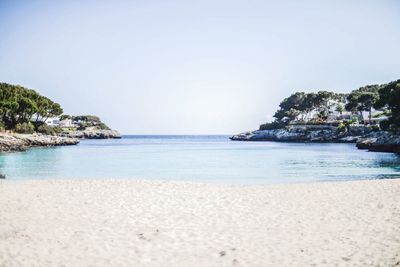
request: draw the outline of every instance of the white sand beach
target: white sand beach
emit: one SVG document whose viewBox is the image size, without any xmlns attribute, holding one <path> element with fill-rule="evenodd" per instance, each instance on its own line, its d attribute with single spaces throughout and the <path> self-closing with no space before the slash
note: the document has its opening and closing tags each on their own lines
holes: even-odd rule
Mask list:
<svg viewBox="0 0 400 267">
<path fill-rule="evenodd" d="M 119 180 L 53 180 L 19 181 L 4 180 L 0 182 L 0 266 L 206 266 L 395 266 L 400 264 L 400 180 L 381 180 L 279 185 L 223 185 L 186 182 L 174 182 Z"/>
</svg>

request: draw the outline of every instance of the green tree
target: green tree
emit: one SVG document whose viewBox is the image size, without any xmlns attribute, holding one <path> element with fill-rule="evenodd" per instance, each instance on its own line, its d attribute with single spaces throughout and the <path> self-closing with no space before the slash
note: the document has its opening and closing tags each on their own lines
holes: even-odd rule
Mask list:
<svg viewBox="0 0 400 267">
<path fill-rule="evenodd" d="M 336 106 L 335 110 L 337 113 L 338 111 L 341 116 L 345 110 L 344 105 L 340 103 L 339 102 Z"/>
<path fill-rule="evenodd" d="M 386 109 L 390 112 L 386 112 L 390 115 L 387 123 L 389 124 L 389 129 L 395 132 L 400 134 L 400 79 L 395 81 L 382 85 L 379 91 L 379 96 L 378 100 L 374 104 L 374 108 L 379 109 Z"/>
<path fill-rule="evenodd" d="M 60 105 L 34 91 L 35 90 L 28 89 L 18 85 L 13 85 L 5 83 L 0 83 L 0 122 L 5 125 L 9 129 L 14 129 L 17 124 L 26 125 L 22 123 L 28 123 L 34 120 L 37 122 L 43 121 L 52 116 L 57 116 L 62 115 L 63 111 Z"/>
<path fill-rule="evenodd" d="M 374 105 L 378 100 L 379 98 L 379 94 L 380 86 L 378 85 L 368 85 L 355 90 L 354 90 L 349 94 L 347 98 L 348 102 L 346 105 L 346 109 L 350 111 L 356 112 L 360 112 L 360 116 L 362 113 L 362 111 L 367 111 L 369 114 L 369 122 L 371 122 L 372 109 Z"/>
<path fill-rule="evenodd" d="M 299 115 L 303 113 L 303 107 L 302 107 L 305 97 L 305 93 L 303 92 L 297 92 L 286 98 L 280 103 L 278 111 L 276 112 L 274 116 L 277 120 L 284 121 L 291 121 L 296 119 Z"/>
</svg>

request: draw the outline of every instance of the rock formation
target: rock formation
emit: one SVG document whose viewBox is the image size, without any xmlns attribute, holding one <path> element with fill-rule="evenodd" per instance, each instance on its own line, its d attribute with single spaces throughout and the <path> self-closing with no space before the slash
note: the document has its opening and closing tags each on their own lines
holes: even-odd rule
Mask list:
<svg viewBox="0 0 400 267">
<path fill-rule="evenodd" d="M 230 139 L 237 141 L 269 141 L 292 142 L 321 142 L 344 143 L 356 143 L 357 148 L 362 149 L 366 149 L 370 151 L 381 152 L 389 152 L 400 153 L 400 136 L 397 136 L 384 131 L 373 132 L 370 127 L 362 126 L 350 126 L 344 131 L 340 131 L 336 126 L 312 125 L 291 125 L 280 129 L 266 130 L 259 130 L 247 132 L 232 136 Z"/>
<path fill-rule="evenodd" d="M 345 131 L 340 131 L 336 126 L 316 125 L 291 125 L 280 129 L 266 130 L 258 130 L 250 132 L 247 132 L 232 136 L 230 140 L 243 141 L 271 141 L 294 142 L 356 142 L 357 139 L 371 132 L 371 129 L 363 126 L 351 126 Z"/>
<path fill-rule="evenodd" d="M 83 139 L 110 139 L 121 138 L 121 134 L 117 131 L 113 130 L 108 130 L 93 129 L 89 130 L 77 131 L 64 132 L 59 135 L 59 136 L 64 137 L 74 138 Z"/>
<path fill-rule="evenodd" d="M 400 153 L 400 136 L 396 136 L 391 134 L 387 132 L 377 132 L 379 133 L 372 134 L 359 139 L 357 142 L 357 148 L 362 149 L 367 149 L 368 151 L 381 152 L 387 152 Z"/>
<path fill-rule="evenodd" d="M 39 134 L 18 134 L 4 133 L 0 133 L 0 152 L 11 151 L 23 151 L 31 147 L 41 147 L 56 146 L 71 145 L 75 145 L 79 143 L 79 140 L 75 138 L 71 138 L 65 137 L 55 136 Z"/>
</svg>

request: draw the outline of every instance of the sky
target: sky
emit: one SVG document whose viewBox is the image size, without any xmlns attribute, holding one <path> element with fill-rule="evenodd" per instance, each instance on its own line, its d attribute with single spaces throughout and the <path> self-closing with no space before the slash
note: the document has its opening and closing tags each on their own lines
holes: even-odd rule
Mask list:
<svg viewBox="0 0 400 267">
<path fill-rule="evenodd" d="M 0 1 L 0 81 L 31 88 L 61 104 L 66 114 L 92 114 L 100 116 L 105 123 L 125 134 L 231 134 L 256 129 L 262 123 L 270 121 L 281 100 L 296 91 L 332 90 L 338 92 L 347 92 L 367 84 L 382 84 L 400 78 L 400 1 L 353 1 L 347 0 L 339 1 L 254 1 L 218 0 L 184 1 L 176 0 L 86 1 Z"/>
</svg>

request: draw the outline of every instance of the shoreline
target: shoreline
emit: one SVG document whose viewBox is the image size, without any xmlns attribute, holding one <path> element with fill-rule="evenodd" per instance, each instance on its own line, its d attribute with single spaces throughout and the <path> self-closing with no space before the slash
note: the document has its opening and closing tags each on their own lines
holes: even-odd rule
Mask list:
<svg viewBox="0 0 400 267">
<path fill-rule="evenodd" d="M 119 139 L 122 137 L 117 131 L 113 130 L 86 130 L 84 131 L 66 132 L 56 135 L 51 135 L 39 133 L 27 134 L 12 133 L 0 132 L 0 152 L 12 152 L 25 151 L 30 148 L 41 147 L 67 146 L 72 145 L 76 145 L 83 139 Z"/>
<path fill-rule="evenodd" d="M 64 137 L 49 135 L 35 133 L 33 134 L 4 133 L 0 133 L 0 152 L 7 152 L 24 151 L 30 148 L 39 147 L 65 146 L 71 145 L 75 145 L 79 143 L 79 140 L 75 138 Z"/>
<path fill-rule="evenodd" d="M 230 185 L 177 181 L 112 180 L 32 180 L 16 181 L 0 180 L 0 238 L 0 262 L 7 266 L 49 265 L 88 266 L 293 266 L 317 265 L 334 266 L 393 266 L 400 261 L 400 179 L 392 179 L 268 185 Z"/>
<path fill-rule="evenodd" d="M 338 127 L 322 125 L 291 125 L 283 128 L 267 130 L 257 130 L 245 132 L 231 136 L 229 140 L 236 141 L 257 142 L 272 141 L 270 142 L 303 143 L 354 143 L 356 148 L 359 149 L 374 152 L 400 153 L 400 136 L 384 131 L 375 132 L 364 126 L 350 126 L 348 132 L 342 132 L 338 131 Z"/>
</svg>

